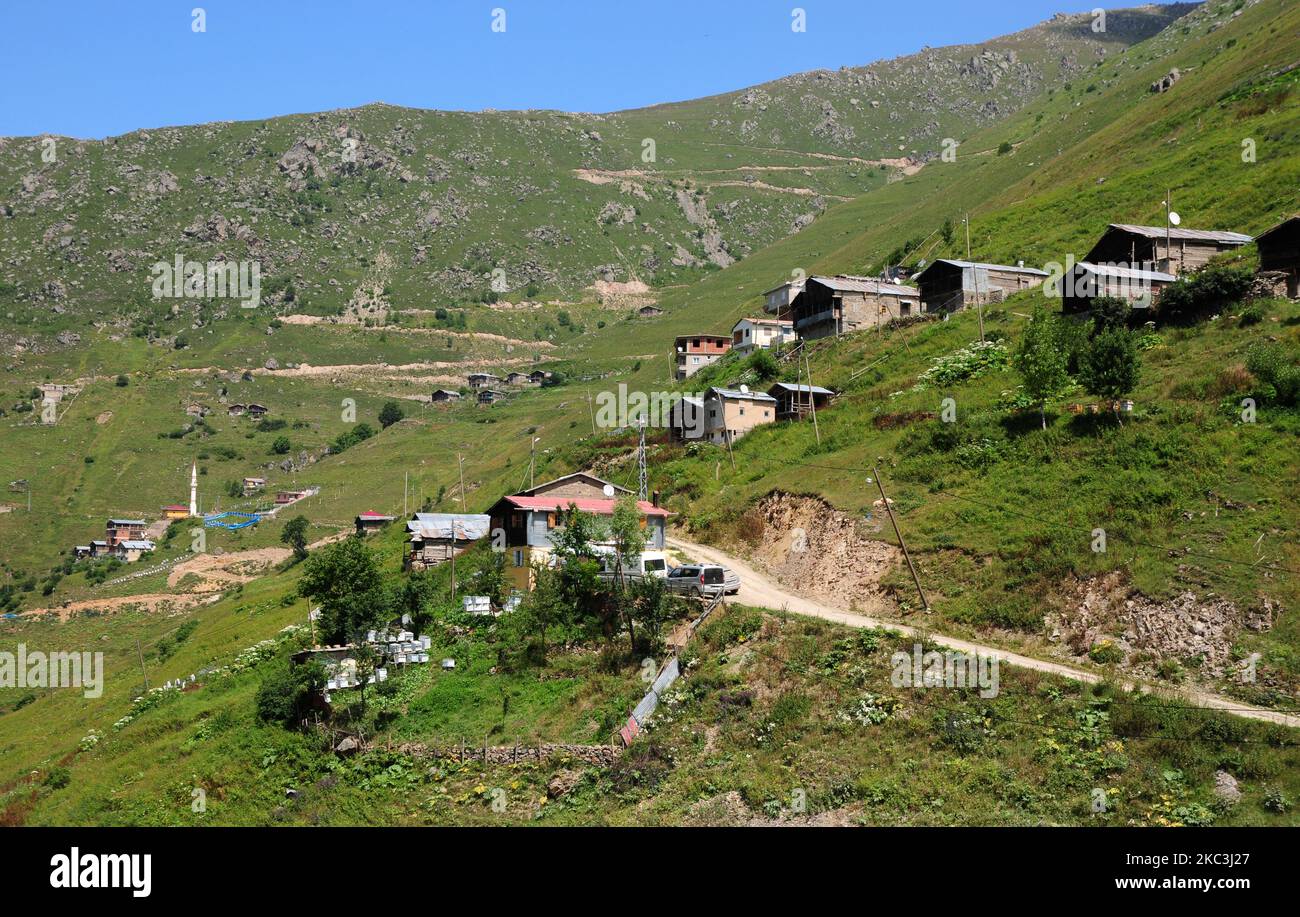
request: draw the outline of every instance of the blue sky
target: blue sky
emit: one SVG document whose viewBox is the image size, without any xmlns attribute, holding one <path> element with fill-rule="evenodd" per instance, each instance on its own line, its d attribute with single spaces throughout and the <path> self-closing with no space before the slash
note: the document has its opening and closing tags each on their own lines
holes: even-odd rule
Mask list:
<svg viewBox="0 0 1300 917">
<path fill-rule="evenodd" d="M 342 2 L 302 0 L 102 0 L 4 0 L 0 12 L 0 135 L 58 134 L 97 138 L 145 127 L 247 119 L 352 106 L 378 101 L 426 109 L 541 108 L 603 112 L 724 92 L 803 70 L 864 64 L 933 46 L 980 41 L 1032 25 L 1062 10 L 1087 10 L 1090 0 L 1014 0 L 1005 3 L 970 0 L 690 0 L 451 0 Z M 206 32 L 193 32 L 191 11 L 200 5 L 206 13 Z M 792 9 L 806 11 L 806 32 L 792 31 Z M 494 8 L 505 9 L 505 32 L 492 31 Z"/>
</svg>

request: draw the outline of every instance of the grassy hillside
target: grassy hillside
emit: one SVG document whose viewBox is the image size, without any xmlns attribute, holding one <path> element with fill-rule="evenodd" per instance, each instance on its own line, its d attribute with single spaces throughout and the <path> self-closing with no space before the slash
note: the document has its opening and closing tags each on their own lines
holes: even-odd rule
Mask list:
<svg viewBox="0 0 1300 917">
<path fill-rule="evenodd" d="M 750 255 L 723 269 L 682 268 L 657 277 L 661 318 L 571 302 L 509 312 L 471 303 L 492 260 L 474 263 L 474 282 L 423 301 L 459 256 L 458 241 L 392 273 L 395 306 L 451 311 L 407 314 L 389 326 L 271 324 L 269 315 L 143 320 L 132 305 L 121 322 L 92 329 L 72 297 L 62 314 L 35 308 L 27 261 L 9 333 L 30 342 L 4 369 L 0 478 L 33 481 L 32 515 L 20 493 L 0 519 L 6 576 L 22 609 L 167 589 L 165 571 L 131 584 L 93 586 L 78 572 L 39 594 L 59 550 L 92 537 L 106 517 L 184 500 L 188 462 L 199 459 L 205 506 L 245 473 L 323 490 L 299 506 L 317 539 L 345 527 L 356 511 L 418 505 L 457 509 L 463 458 L 467 509 L 480 511 L 526 481 L 534 436 L 537 479 L 589 466 L 622 484 L 636 480 L 630 434 L 594 430 L 589 399 L 624 382 L 634 391 L 670 388 L 672 335 L 726 329 L 791 272 L 871 272 L 901 247 L 909 262 L 966 253 L 959 219 L 969 210 L 975 258 L 1036 264 L 1082 256 L 1108 221 L 1159 223 L 1166 188 L 1188 226 L 1258 232 L 1298 206 L 1300 122 L 1294 106 L 1300 11 L 1281 0 L 1206 3 L 1155 35 L 1150 11 L 1061 70 L 1037 70 L 1041 93 L 1009 96 L 994 118 L 957 108 L 932 136 L 961 138 L 958 155 L 891 182 L 874 166 L 811 155 L 895 158 L 875 113 L 913 109 L 870 107 L 864 74 L 807 75 L 744 94 L 603 117 L 505 114 L 563 130 L 584 149 L 627 138 L 631 154 L 557 153 L 546 169 L 637 169 L 638 141 L 661 123 L 660 175 L 617 178 L 659 188 L 666 214 L 672 181 L 706 182 L 709 168 L 792 165 L 828 207 L 793 236 L 762 212 Z M 308 737 L 253 723 L 251 705 L 262 672 L 248 670 L 172 700 L 112 733 L 137 686 L 136 635 L 155 682 L 221 663 L 305 616 L 293 569 L 228 588 L 198 610 L 3 622 L 4 645 L 105 646 L 114 675 L 101 703 L 54 691 L 0 696 L 4 817 L 15 822 L 191 823 L 190 790 L 209 789 L 209 822 L 666 823 L 791 817 L 791 792 L 804 789 L 814 817 L 871 823 L 1032 823 L 1095 823 L 1088 800 L 1098 785 L 1122 801 L 1102 823 L 1281 823 L 1296 771 L 1290 734 L 1098 692 L 1006 670 L 1000 698 L 889 697 L 887 649 L 828 626 L 734 609 L 705 632 L 682 698 L 627 764 L 592 772 L 572 762 L 485 769 L 388 752 L 386 742 L 458 742 L 602 741 L 640 691 L 635 666 L 601 672 L 589 647 L 558 656 L 553 669 L 506 677 L 481 664 L 496 635 L 470 630 L 445 647 L 476 660 L 452 682 L 436 671 L 403 682 L 378 733 L 386 748 L 341 761 Z M 1217 690 L 1251 703 L 1294 710 L 1300 690 L 1296 481 L 1300 416 L 1244 368 L 1260 345 L 1300 353 L 1300 308 L 1293 302 L 1223 303 L 1216 318 L 1143 334 L 1135 414 L 1124 422 L 1067 413 L 1069 403 L 1096 401 L 1077 386 L 1049 404 L 1047 428 L 1007 404 L 1020 378 L 1007 368 L 944 384 L 916 387 L 923 373 L 979 338 L 975 314 L 854 336 L 815 351 L 813 380 L 843 393 L 818 423 L 760 429 L 727 450 L 651 443 L 651 482 L 693 534 L 764 558 L 770 495 L 815 496 L 866 540 L 895 540 L 880 518 L 869 468 L 880 469 L 934 610 L 923 615 L 903 569 L 886 577 L 885 616 L 1114 674 Z M 424 408 L 413 400 L 477 367 L 558 369 L 566 381 L 492 407 Z M 293 276 L 300 299 L 276 311 L 330 313 L 372 266 L 378 231 L 352 227 L 318 272 Z M 11 410 L 38 382 L 81 379 L 85 388 L 53 429 Z M 840 113 L 845 93 L 865 104 L 852 138 L 790 116 L 795 98 L 822 91 Z M 323 449 L 352 425 L 339 410 L 347 397 L 373 426 L 384 400 L 404 402 L 409 418 L 335 456 Z M 1042 293 L 1030 292 L 984 313 L 987 336 L 1015 348 Z M 229 400 L 265 402 L 286 428 L 263 432 L 220 411 L 221 387 Z M 210 551 L 276 545 L 284 518 L 238 534 L 211 534 Z M 1132 606 L 1149 613 L 1153 636 L 1119 659 L 1104 647 L 1124 640 Z M 1211 808 L 1215 769 L 1241 780 L 1247 799 L 1234 810 Z M 216 402 L 207 429 L 178 436 L 188 401 Z M 271 131 L 286 149 L 301 123 L 206 127 L 206 131 Z M 604 229 L 569 252 L 585 266 L 606 259 Z M 724 195 L 807 197 L 725 184 L 708 188 L 709 208 Z M 575 180 L 596 212 L 622 185 Z M 874 695 L 870 742 L 855 741 L 863 692 Z M 416 114 L 370 108 L 354 115 L 414 126 Z M 742 151 L 704 142 L 740 130 L 753 145 Z M 157 655 L 186 620 L 199 627 L 164 659 Z M 485 239 L 520 239 L 508 223 L 481 223 Z M 1250 395 L 1261 404 L 1256 424 L 1240 423 L 1239 400 Z M 1168 93 L 1150 93 L 1149 85 L 1176 67 L 1184 74 Z M 84 335 L 78 345 L 51 346 L 49 335 L 66 326 Z M 401 532 L 379 539 L 394 578 Z M 676 237 L 704 261 L 706 240 L 691 228 Z M 730 362 L 708 379 L 758 382 Z M 926 415 L 955 399 L 955 425 Z M 68 787 L 42 784 L 54 767 L 68 768 Z M 493 788 L 507 787 L 507 813 L 489 807 Z M 933 51 L 890 73 L 896 86 Z M 182 557 L 185 537 L 163 547 L 158 559 Z M 1105 554 L 1089 547 L 1096 527 L 1109 535 Z M 760 181 L 776 185 L 795 176 L 770 168 Z M 269 454 L 279 435 L 292 440 L 289 456 Z M 1078 32 L 1080 17 L 1042 28 Z M 78 751 L 88 729 L 106 738 Z M 260 144 L 246 165 L 263 173 Z M 1239 675 L 1255 653 L 1254 681 Z M 1081 623 L 1079 609 L 1107 611 Z"/>
</svg>

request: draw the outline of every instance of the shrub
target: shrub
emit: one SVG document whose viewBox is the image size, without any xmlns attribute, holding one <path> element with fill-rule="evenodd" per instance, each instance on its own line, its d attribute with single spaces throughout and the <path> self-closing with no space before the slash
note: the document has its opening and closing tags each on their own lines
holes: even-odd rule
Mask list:
<svg viewBox="0 0 1300 917">
<path fill-rule="evenodd" d="M 1189 276 L 1179 278 L 1161 292 L 1155 312 L 1162 322 L 1190 323 L 1222 310 L 1241 301 L 1250 290 L 1254 274 L 1249 267 L 1216 265 L 1212 264 Z"/>
<path fill-rule="evenodd" d="M 1289 351 L 1279 345 L 1267 343 L 1251 345 L 1247 352 L 1247 369 L 1259 381 L 1254 393 L 1263 401 L 1289 406 L 1295 406 L 1300 395 L 1300 368 Z"/>
</svg>

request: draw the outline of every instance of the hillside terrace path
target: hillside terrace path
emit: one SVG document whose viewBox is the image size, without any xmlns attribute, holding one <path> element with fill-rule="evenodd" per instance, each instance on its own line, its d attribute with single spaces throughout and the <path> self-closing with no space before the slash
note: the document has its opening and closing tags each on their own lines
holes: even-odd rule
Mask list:
<svg viewBox="0 0 1300 917">
<path fill-rule="evenodd" d="M 669 547 L 683 552 L 694 560 L 724 565 L 739 575 L 742 584 L 736 599 L 739 603 L 828 620 L 851 627 L 893 630 L 909 637 L 919 637 L 932 644 L 961 652 L 995 657 L 1002 663 L 1092 684 L 1102 682 L 1105 677 L 1102 673 L 1023 655 L 992 646 L 943 635 L 933 631 L 853 612 L 799 596 L 739 558 L 712 547 L 701 545 L 670 535 L 666 540 Z M 1294 728 L 1300 728 L 1300 716 L 1256 707 L 1239 700 L 1200 690 L 1171 688 L 1133 680 L 1125 680 L 1119 684 L 1127 691 L 1146 691 L 1178 698 L 1193 705 Z"/>
</svg>

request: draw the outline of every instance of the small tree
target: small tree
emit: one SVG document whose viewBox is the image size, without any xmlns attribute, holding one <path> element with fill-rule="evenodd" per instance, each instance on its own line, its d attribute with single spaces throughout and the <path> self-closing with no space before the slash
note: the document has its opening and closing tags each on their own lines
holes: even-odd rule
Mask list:
<svg viewBox="0 0 1300 917">
<path fill-rule="evenodd" d="M 280 542 L 291 547 L 295 558 L 300 561 L 308 556 L 306 535 L 309 521 L 303 515 L 298 515 L 286 523 L 280 537 Z"/>
<path fill-rule="evenodd" d="M 1113 328 L 1097 334 L 1082 355 L 1080 363 L 1080 380 L 1089 392 L 1099 397 L 1111 400 L 1117 422 L 1122 426 L 1117 401 L 1132 392 L 1140 378 L 1140 367 L 1137 348 L 1131 333 L 1124 328 Z"/>
<path fill-rule="evenodd" d="M 638 506 L 635 497 L 629 494 L 618 500 L 615 506 L 609 527 L 610 536 L 613 543 L 615 558 L 616 578 L 620 594 L 618 598 L 628 632 L 631 652 L 635 652 L 635 626 L 631 605 L 623 593 L 623 567 L 626 559 L 640 554 L 646 546 L 645 517 Z"/>
<path fill-rule="evenodd" d="M 366 712 L 366 691 L 370 678 L 373 677 L 378 667 L 378 656 L 369 642 L 358 642 L 353 657 L 356 664 L 356 674 L 359 684 L 362 717 Z"/>
<path fill-rule="evenodd" d="M 386 429 L 390 426 L 402 420 L 405 415 L 401 407 L 394 401 L 389 400 L 385 403 L 380 411 L 379 418 L 382 428 Z"/>
<path fill-rule="evenodd" d="M 327 643 L 345 643 L 356 633 L 377 622 L 384 610 L 380 573 L 372 552 L 359 538 L 347 538 L 310 555 L 304 565 L 304 572 L 299 584 L 299 593 L 320 603 L 322 638 Z"/>
<path fill-rule="evenodd" d="M 284 436 L 279 436 L 272 442 L 271 451 L 273 454 L 282 455 L 286 454 L 291 450 L 292 446 L 290 440 Z"/>
<path fill-rule="evenodd" d="M 1046 430 L 1045 403 L 1062 389 L 1068 380 L 1067 368 L 1068 354 L 1060 344 L 1056 318 L 1041 305 L 1037 305 L 1034 311 L 1020 346 L 1013 358 L 1013 364 L 1022 377 L 1026 394 L 1039 406 L 1042 428 Z"/>
</svg>

